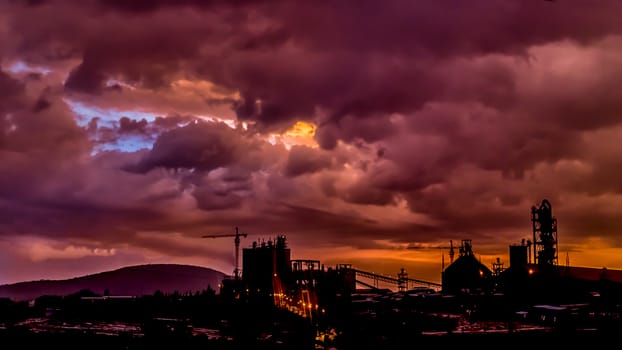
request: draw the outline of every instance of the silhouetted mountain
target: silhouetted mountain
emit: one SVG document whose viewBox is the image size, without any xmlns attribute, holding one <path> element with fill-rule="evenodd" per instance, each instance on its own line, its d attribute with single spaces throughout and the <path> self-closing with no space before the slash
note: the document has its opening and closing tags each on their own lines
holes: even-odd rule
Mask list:
<svg viewBox="0 0 622 350">
<path fill-rule="evenodd" d="M 153 293 L 158 290 L 164 293 L 172 293 L 176 291 L 180 293 L 193 292 L 204 290 L 210 286 L 213 290 L 218 290 L 218 285 L 226 275 L 213 269 L 196 266 L 171 264 L 151 264 L 125 267 L 115 270 L 63 280 L 46 280 L 23 282 L 12 284 L 0 285 L 0 296 L 17 300 L 30 300 L 43 295 L 67 295 L 75 293 L 81 290 L 88 289 L 101 295 L 107 290 L 110 295 L 139 296 Z"/>
</svg>

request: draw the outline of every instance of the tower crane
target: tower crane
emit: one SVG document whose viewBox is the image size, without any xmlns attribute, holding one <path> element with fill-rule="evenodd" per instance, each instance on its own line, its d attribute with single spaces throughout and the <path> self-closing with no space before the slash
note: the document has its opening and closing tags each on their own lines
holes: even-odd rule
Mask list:
<svg viewBox="0 0 622 350">
<path fill-rule="evenodd" d="M 234 277 L 236 280 L 239 279 L 239 253 L 240 237 L 247 237 L 247 233 L 240 233 L 238 228 L 236 225 L 235 230 L 235 234 L 227 234 L 209 235 L 205 235 L 201 238 L 211 238 L 230 237 L 234 237 L 235 251 L 235 260 Z"/>
</svg>

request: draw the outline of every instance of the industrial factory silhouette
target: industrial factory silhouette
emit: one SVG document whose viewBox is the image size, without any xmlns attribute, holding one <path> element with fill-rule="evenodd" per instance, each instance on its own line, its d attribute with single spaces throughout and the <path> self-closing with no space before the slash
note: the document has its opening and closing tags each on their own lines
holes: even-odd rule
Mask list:
<svg viewBox="0 0 622 350">
<path fill-rule="evenodd" d="M 568 345 L 583 341 L 595 344 L 608 339 L 622 330 L 622 271 L 564 265 L 559 264 L 557 221 L 550 202 L 545 199 L 531 209 L 532 237 L 509 245 L 509 265 L 506 269 L 498 259 L 489 268 L 478 259 L 471 239 L 462 239 L 459 245 L 449 244 L 450 263 L 442 269 L 441 284 L 409 277 L 406 269 L 401 269 L 396 278 L 358 269 L 347 263 L 327 267 L 318 260 L 294 260 L 285 235 L 255 241 L 241 251 L 242 267 L 240 272 L 240 237 L 248 237 L 236 227 L 234 234 L 203 236 L 207 238 L 233 237 L 236 251 L 235 270 L 216 286 L 194 293 L 155 293 L 148 295 L 123 297 L 97 294 L 87 289 L 65 296 L 45 295 L 25 303 L 4 299 L 1 306 L 0 333 L 5 341 L 32 346 L 40 344 L 113 349 L 139 349 L 155 347 L 234 349 L 341 349 L 392 348 L 418 341 L 432 341 L 440 345 L 476 344 L 484 348 L 498 348 L 500 344 L 530 345 L 547 339 Z"/>
</svg>

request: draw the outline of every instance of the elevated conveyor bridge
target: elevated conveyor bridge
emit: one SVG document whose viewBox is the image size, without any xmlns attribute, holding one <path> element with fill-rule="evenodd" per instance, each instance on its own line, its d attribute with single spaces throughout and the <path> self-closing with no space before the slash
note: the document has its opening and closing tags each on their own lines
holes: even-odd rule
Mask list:
<svg viewBox="0 0 622 350">
<path fill-rule="evenodd" d="M 438 283 L 408 277 L 404 270 L 400 271 L 397 277 L 388 276 L 352 268 L 352 270 L 355 274 L 356 283 L 372 289 L 382 289 L 382 286 L 386 286 L 390 289 L 395 289 L 399 291 L 406 291 L 418 287 L 424 287 L 439 291 L 441 290 L 442 285 Z"/>
</svg>

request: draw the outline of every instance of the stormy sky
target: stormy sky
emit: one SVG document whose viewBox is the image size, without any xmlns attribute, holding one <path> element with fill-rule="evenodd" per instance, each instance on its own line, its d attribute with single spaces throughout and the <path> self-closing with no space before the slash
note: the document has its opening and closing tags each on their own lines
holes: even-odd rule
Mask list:
<svg viewBox="0 0 622 350">
<path fill-rule="evenodd" d="M 547 198 L 559 223 L 559 263 L 622 269 L 622 20 L 621 0 L 436 0 L 432 1 L 310 0 L 6 0 L 0 2 L 0 284 L 26 280 L 66 278 L 140 263 L 185 263 L 210 267 L 229 273 L 233 270 L 233 238 L 205 239 L 201 235 L 234 233 L 235 225 L 248 234 L 241 246 L 286 234 L 294 259 L 317 259 L 326 264 L 351 263 L 361 269 L 395 275 L 403 266 L 411 277 L 439 282 L 443 248 L 451 240 L 472 239 L 474 252 L 488 265 L 498 256 L 507 264 L 508 245 L 531 237 L 530 208 Z M 405 249 L 413 245 L 430 249 Z"/>
</svg>

